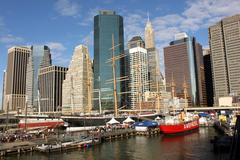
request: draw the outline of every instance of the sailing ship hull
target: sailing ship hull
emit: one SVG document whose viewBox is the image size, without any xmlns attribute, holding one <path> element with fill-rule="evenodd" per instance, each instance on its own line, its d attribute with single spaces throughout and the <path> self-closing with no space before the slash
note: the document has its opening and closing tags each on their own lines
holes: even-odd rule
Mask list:
<svg viewBox="0 0 240 160">
<path fill-rule="evenodd" d="M 55 128 L 59 126 L 63 126 L 64 125 L 64 121 L 61 119 L 53 119 L 49 118 L 43 119 L 32 118 L 28 118 L 25 122 L 25 119 L 20 119 L 18 126 L 20 128 L 44 128 L 42 127 L 51 128 Z"/>
<path fill-rule="evenodd" d="M 90 117 L 76 116 L 62 116 L 61 118 L 66 122 L 67 122 L 69 126 L 74 127 L 94 126 L 99 126 L 106 125 L 106 121 L 107 122 L 111 120 L 112 116 L 107 117 L 105 116 L 94 117 L 88 116 Z M 154 120 L 160 114 L 145 114 L 147 115 L 142 115 L 138 116 L 134 115 L 135 116 L 130 116 L 133 120 L 137 121 L 148 120 Z M 122 123 L 127 117 L 127 116 L 125 117 L 120 117 L 114 118 L 118 121 Z"/>
<path fill-rule="evenodd" d="M 194 130 L 199 128 L 199 121 L 197 118 L 196 120 L 190 121 L 184 123 L 174 124 L 162 124 L 158 127 L 160 127 L 160 131 L 165 134 L 173 134 L 182 133 Z"/>
</svg>

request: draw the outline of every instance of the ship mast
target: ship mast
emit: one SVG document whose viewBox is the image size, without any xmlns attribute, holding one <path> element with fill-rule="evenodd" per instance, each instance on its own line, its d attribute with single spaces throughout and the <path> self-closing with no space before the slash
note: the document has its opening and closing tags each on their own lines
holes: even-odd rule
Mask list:
<svg viewBox="0 0 240 160">
<path fill-rule="evenodd" d="M 107 63 L 111 62 L 112 68 L 112 73 L 113 79 L 107 80 L 106 84 L 107 83 L 113 83 L 113 87 L 114 87 L 113 91 L 114 101 L 114 116 L 117 117 L 118 115 L 118 108 L 117 91 L 117 81 L 119 82 L 128 80 L 128 76 L 116 77 L 116 65 L 115 61 L 119 59 L 124 58 L 126 56 L 123 52 L 123 54 L 119 54 L 118 56 L 115 56 L 115 47 L 122 45 L 120 44 L 115 45 L 114 39 L 114 35 L 112 33 L 112 48 L 108 49 L 112 51 L 111 54 L 111 58 L 106 61 L 106 63 Z"/>
<path fill-rule="evenodd" d="M 71 97 L 71 101 L 72 115 L 74 112 L 74 97 L 73 99 L 74 94 L 73 91 L 74 93 L 73 89 L 74 91 L 73 84 L 73 77 L 71 74 L 71 94 L 70 92 Z"/>
<path fill-rule="evenodd" d="M 89 66 L 91 67 L 91 61 L 88 53 L 87 55 L 86 55 L 87 71 L 87 88 L 88 96 L 87 100 L 88 106 L 88 112 L 89 114 L 92 110 L 92 101 L 91 103 L 92 99 L 92 94 L 91 90 L 92 86 L 91 84 L 92 74 L 90 78 L 89 69 L 90 69 Z M 89 41 L 90 37 L 88 36 L 86 39 L 86 43 L 88 49 L 89 47 Z M 84 111 L 85 113 L 85 108 Z"/>
<path fill-rule="evenodd" d="M 27 110 L 28 106 L 27 97 L 26 95 L 25 109 L 25 124 L 24 129 L 25 127 L 25 132 L 27 132 Z"/>
<path fill-rule="evenodd" d="M 92 109 L 91 102 L 91 80 L 89 72 L 89 66 L 91 62 L 90 62 L 88 54 L 86 58 L 87 64 L 87 78 L 88 76 L 87 80 L 87 84 L 88 96 L 88 100 L 87 98 L 88 102 L 88 113 L 90 113 Z"/>
<path fill-rule="evenodd" d="M 39 116 L 41 112 L 40 101 L 40 97 L 39 88 L 38 91 L 38 112 Z"/>
<path fill-rule="evenodd" d="M 160 82 L 156 81 L 157 89 L 157 110 L 159 114 L 160 112 L 160 101 L 161 95 L 159 89 L 159 83 Z"/>
<path fill-rule="evenodd" d="M 184 75 L 184 81 L 183 85 L 184 93 L 184 98 L 185 102 L 184 107 L 184 112 L 186 112 L 187 104 L 187 93 L 188 95 L 187 90 L 188 87 L 186 82 L 186 78 Z"/>
<path fill-rule="evenodd" d="M 172 78 L 170 86 L 171 86 L 172 100 L 175 96 L 175 89 L 176 85 L 174 81 L 173 74 L 172 72 Z"/>
<path fill-rule="evenodd" d="M 115 59 L 116 61 L 115 56 L 115 46 L 116 48 L 114 41 L 114 36 L 112 33 L 112 46 L 111 51 L 112 49 L 112 54 L 111 59 L 112 57 L 111 63 L 112 61 L 112 69 L 113 83 L 114 91 L 113 89 L 114 101 L 114 116 L 117 117 L 118 115 L 118 110 L 117 101 L 118 103 L 117 98 L 117 92 L 116 75 L 115 71 L 116 73 L 116 68 Z"/>
</svg>

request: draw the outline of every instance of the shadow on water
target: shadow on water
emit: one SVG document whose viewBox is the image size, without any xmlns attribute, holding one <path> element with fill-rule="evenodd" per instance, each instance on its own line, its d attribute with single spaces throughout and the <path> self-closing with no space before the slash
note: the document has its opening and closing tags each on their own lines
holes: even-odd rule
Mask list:
<svg viewBox="0 0 240 160">
<path fill-rule="evenodd" d="M 8 160 L 30 160 L 34 159 L 39 160 L 86 160 L 150 160 L 213 160 L 226 160 L 228 157 L 228 155 L 220 154 L 216 155 L 213 151 L 213 147 L 210 141 L 217 134 L 213 128 L 201 128 L 193 133 L 183 134 L 185 135 L 167 136 L 161 135 L 150 137 L 138 136 L 127 139 L 118 140 L 104 143 L 100 145 L 85 149 L 80 149 L 67 152 L 63 153 L 57 152 L 59 153 L 42 154 L 40 153 L 24 154 L 20 156 L 12 156 L 5 158 Z"/>
</svg>

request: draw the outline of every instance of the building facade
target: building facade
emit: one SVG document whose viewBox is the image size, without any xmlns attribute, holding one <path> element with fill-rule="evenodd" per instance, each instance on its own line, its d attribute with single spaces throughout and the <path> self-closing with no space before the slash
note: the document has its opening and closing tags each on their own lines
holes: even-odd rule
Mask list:
<svg viewBox="0 0 240 160">
<path fill-rule="evenodd" d="M 39 105 L 39 86 L 38 75 L 41 68 L 47 67 L 51 65 L 52 63 L 50 49 L 46 46 L 32 46 L 31 49 L 31 53 L 27 66 L 27 78 L 26 82 L 27 82 L 26 88 L 26 92 L 27 98 L 26 98 L 29 110 L 36 111 L 34 112 L 38 111 Z"/>
<path fill-rule="evenodd" d="M 5 111 L 6 111 L 6 108 L 4 108 L 4 102 L 5 96 L 6 92 L 5 94 L 6 90 L 6 83 L 5 85 L 6 81 L 6 70 L 4 70 L 3 73 L 3 84 L 2 88 L 3 86 L 2 91 L 2 110 Z"/>
<path fill-rule="evenodd" d="M 213 84 L 212 71 L 210 49 L 203 49 L 203 52 L 204 66 L 205 79 L 206 89 L 207 105 L 208 106 L 213 106 L 214 101 L 213 100 Z"/>
<path fill-rule="evenodd" d="M 146 49 L 151 48 L 155 48 L 155 36 L 153 28 L 150 19 L 149 21 L 149 17 L 145 27 L 145 47 Z"/>
<path fill-rule="evenodd" d="M 41 69 L 40 68 L 38 80 L 39 82 L 40 108 L 39 112 L 52 112 L 61 111 L 62 105 L 62 87 L 63 81 L 65 78 L 66 73 L 68 69 L 64 67 L 56 66 L 50 66 Z"/>
<path fill-rule="evenodd" d="M 8 60 L 6 73 L 5 78 L 5 93 L 4 104 L 3 108 L 6 112 L 8 106 L 8 111 L 16 111 L 21 110 L 25 108 L 26 85 L 27 64 L 31 51 L 29 48 L 25 47 L 12 47 L 8 49 Z"/>
<path fill-rule="evenodd" d="M 214 88 L 214 95 L 216 104 L 219 97 L 230 96 L 228 95 L 239 96 L 240 94 L 240 83 L 239 85 L 240 74 L 239 70 L 240 70 L 240 29 L 239 31 L 240 25 L 240 14 L 234 16 L 225 18 L 216 24 L 209 27 L 209 43 L 210 47 L 212 64 Z"/>
<path fill-rule="evenodd" d="M 89 52 L 87 47 L 83 45 L 80 45 L 75 47 L 71 62 L 70 63 L 69 68 L 67 72 L 65 80 L 63 81 L 63 85 L 62 96 L 63 94 L 62 103 L 62 112 L 67 114 L 68 113 L 90 113 L 92 109 L 92 104 L 93 82 L 93 76 L 92 63 L 90 57 Z"/>
<path fill-rule="evenodd" d="M 150 20 L 148 18 L 148 20 L 145 27 L 145 48 L 147 49 L 148 55 L 148 62 L 149 80 L 149 84 L 150 90 L 151 92 L 155 92 L 163 90 L 165 90 L 165 87 L 163 81 L 164 80 L 162 75 L 160 71 L 159 54 L 159 52 L 155 46 L 154 31 Z"/>
<path fill-rule="evenodd" d="M 113 52 L 112 48 L 114 44 L 114 56 L 118 56 L 124 53 L 124 37 L 123 20 L 122 16 L 118 15 L 113 11 L 100 11 L 99 14 L 94 17 L 94 88 L 97 92 L 101 89 L 101 95 L 100 99 L 101 99 L 100 103 L 102 103 L 102 109 L 108 109 L 112 110 L 114 107 L 114 101 L 113 94 L 114 86 L 113 82 L 113 70 L 111 60 Z M 125 67 L 124 63 L 125 60 L 123 56 L 122 58 L 115 60 L 115 75 L 117 79 L 125 75 Z M 123 105 L 126 96 L 119 93 L 125 91 L 125 81 L 117 81 L 117 95 L 118 106 Z M 98 109 L 99 105 L 99 101 L 97 99 L 94 103 L 95 109 Z M 99 98 L 99 94 L 94 94 L 95 99 Z M 114 42 L 112 41 L 114 37 Z"/>
<path fill-rule="evenodd" d="M 204 72 L 203 59 L 202 50 L 202 46 L 198 43 L 194 37 L 189 37 L 185 34 L 183 34 L 174 36 L 176 37 L 175 41 L 171 41 L 169 46 L 164 48 L 164 52 L 165 70 L 166 81 L 168 85 L 168 90 L 171 91 L 170 85 L 173 80 L 176 86 L 175 91 L 177 97 L 184 97 L 184 89 L 183 85 L 185 80 L 188 87 L 189 106 L 201 106 L 206 105 L 206 94 Z"/>
<path fill-rule="evenodd" d="M 132 109 L 135 109 L 139 107 L 138 105 L 144 101 L 144 93 L 148 91 L 149 91 L 148 71 L 148 58 L 147 51 L 145 48 L 145 44 L 141 37 L 139 36 L 134 36 L 128 43 L 128 47 L 129 65 L 129 78 L 130 98 L 130 105 Z"/>
</svg>

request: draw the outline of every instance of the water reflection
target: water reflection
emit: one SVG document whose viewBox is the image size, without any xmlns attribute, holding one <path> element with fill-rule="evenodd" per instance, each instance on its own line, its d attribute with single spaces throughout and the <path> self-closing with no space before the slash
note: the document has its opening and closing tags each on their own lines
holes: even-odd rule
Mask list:
<svg viewBox="0 0 240 160">
<path fill-rule="evenodd" d="M 138 136 L 136 137 L 109 142 L 103 143 L 103 144 L 86 149 L 80 149 L 63 153 L 40 154 L 40 153 L 27 154 L 19 156 L 13 156 L 6 158 L 9 160 L 13 160 L 17 159 L 22 160 L 28 160 L 32 159 L 43 160 L 76 160 L 74 159 L 81 160 L 138 160 L 185 160 L 200 159 L 213 160 L 219 158 L 212 151 L 212 146 L 210 143 L 210 139 L 217 134 L 216 133 L 213 128 L 200 128 L 199 130 L 193 133 L 185 135 L 175 136 L 163 136 L 163 135 L 151 137 Z"/>
</svg>

